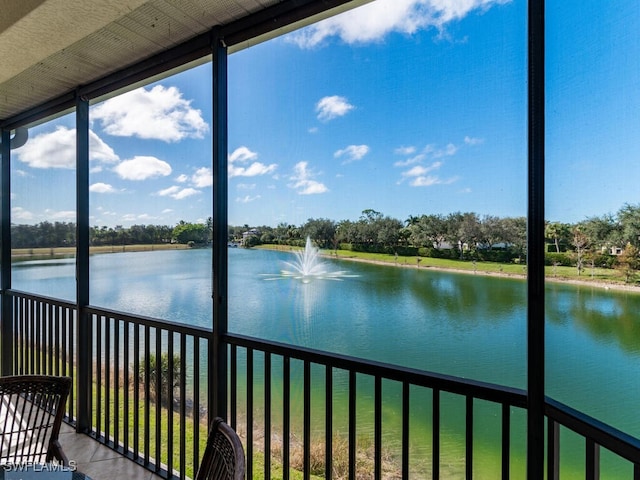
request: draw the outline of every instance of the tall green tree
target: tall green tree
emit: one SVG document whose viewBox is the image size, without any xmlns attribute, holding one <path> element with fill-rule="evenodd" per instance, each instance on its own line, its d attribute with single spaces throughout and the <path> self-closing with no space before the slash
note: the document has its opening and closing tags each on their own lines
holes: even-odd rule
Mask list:
<svg viewBox="0 0 640 480">
<path fill-rule="evenodd" d="M 182 221 L 173 229 L 173 237 L 178 243 L 185 244 L 192 242 L 199 245 L 206 244 L 209 232 L 207 226 L 204 224 L 189 223 Z"/>
<path fill-rule="evenodd" d="M 625 282 L 630 283 L 635 279 L 637 273 L 640 268 L 640 249 L 629 242 L 617 259 L 618 268 L 621 270 L 625 278 Z"/>
<path fill-rule="evenodd" d="M 560 253 L 560 245 L 567 242 L 570 238 L 571 233 L 569 225 L 559 222 L 551 222 L 546 224 L 545 229 L 545 236 L 549 241 L 555 245 L 556 253 Z"/>
</svg>

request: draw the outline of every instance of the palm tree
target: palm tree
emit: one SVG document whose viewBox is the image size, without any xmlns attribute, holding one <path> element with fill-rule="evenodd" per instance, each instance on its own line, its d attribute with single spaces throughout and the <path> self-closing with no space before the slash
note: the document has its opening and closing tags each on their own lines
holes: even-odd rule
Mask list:
<svg viewBox="0 0 640 480">
<path fill-rule="evenodd" d="M 570 231 L 568 225 L 558 222 L 551 222 L 546 224 L 545 231 L 545 238 L 552 240 L 556 248 L 556 253 L 560 253 L 559 245 L 561 240 L 565 240 L 568 236 Z"/>
</svg>

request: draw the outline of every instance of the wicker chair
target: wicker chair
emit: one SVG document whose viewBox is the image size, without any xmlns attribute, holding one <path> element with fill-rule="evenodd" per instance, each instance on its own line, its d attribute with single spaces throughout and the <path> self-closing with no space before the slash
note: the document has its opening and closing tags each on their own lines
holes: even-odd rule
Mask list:
<svg viewBox="0 0 640 480">
<path fill-rule="evenodd" d="M 245 460 L 243 446 L 236 432 L 220 418 L 218 417 L 214 419 L 208 438 L 207 444 L 202 461 L 195 480 L 243 480 L 245 476 Z"/>
<path fill-rule="evenodd" d="M 51 462 L 55 460 L 68 467 L 68 461 L 62 449 L 58 439 L 67 399 L 71 388 L 71 378 L 65 377 L 31 375 L 0 377 L 0 464 L 39 463 Z"/>
</svg>

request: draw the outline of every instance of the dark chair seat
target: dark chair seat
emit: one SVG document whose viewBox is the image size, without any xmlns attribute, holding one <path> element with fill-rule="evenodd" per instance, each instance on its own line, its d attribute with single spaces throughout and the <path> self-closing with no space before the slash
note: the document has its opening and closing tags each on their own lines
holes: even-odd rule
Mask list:
<svg viewBox="0 0 640 480">
<path fill-rule="evenodd" d="M 0 377 L 0 464 L 47 463 L 55 460 L 67 466 L 68 462 L 59 442 L 59 434 L 67 400 L 71 387 L 71 379 L 67 377 L 32 375 Z"/>
<path fill-rule="evenodd" d="M 216 417 L 213 422 L 207 440 L 207 444 L 200 467 L 197 473 L 196 480 L 242 480 L 245 476 L 245 458 L 242 444 L 236 432 L 220 418 Z"/>
</svg>

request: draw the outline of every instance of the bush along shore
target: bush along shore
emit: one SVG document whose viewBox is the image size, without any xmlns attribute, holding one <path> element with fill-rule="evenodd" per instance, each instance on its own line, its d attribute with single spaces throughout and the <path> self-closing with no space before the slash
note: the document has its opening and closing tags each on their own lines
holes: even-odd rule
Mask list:
<svg viewBox="0 0 640 480">
<path fill-rule="evenodd" d="M 445 258 L 424 257 L 419 255 L 404 256 L 395 254 L 360 252 L 342 249 L 332 250 L 321 250 L 322 257 L 348 261 L 363 262 L 381 265 L 428 270 L 439 270 L 467 274 L 526 279 L 527 273 L 527 264 L 517 262 L 505 263 L 481 261 L 470 259 L 464 260 Z M 579 270 L 574 266 L 568 266 L 555 264 L 545 266 L 545 274 L 547 281 L 569 283 L 579 285 L 586 285 L 606 289 L 636 292 L 640 293 L 640 286 L 634 274 L 630 279 L 627 272 L 614 268 L 599 267 L 589 264 Z M 270 244 L 257 246 L 257 248 L 292 252 L 300 247 Z"/>
</svg>

